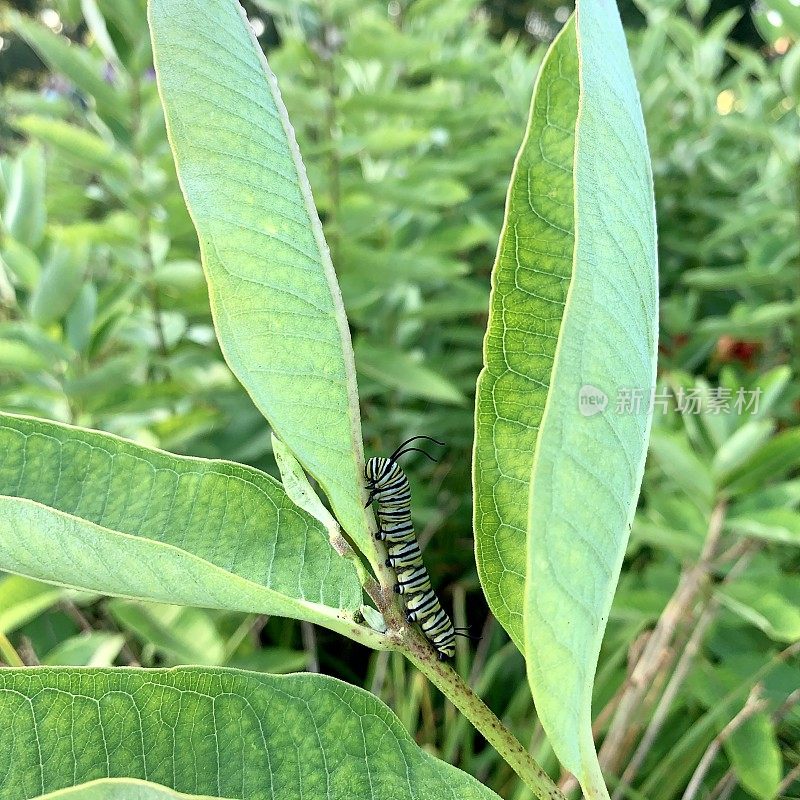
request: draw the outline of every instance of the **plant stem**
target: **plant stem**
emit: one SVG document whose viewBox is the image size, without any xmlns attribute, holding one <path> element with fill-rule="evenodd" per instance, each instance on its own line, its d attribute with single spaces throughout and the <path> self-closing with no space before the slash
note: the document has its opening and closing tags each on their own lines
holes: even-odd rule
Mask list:
<svg viewBox="0 0 800 800">
<path fill-rule="evenodd" d="M 727 800 L 733 792 L 738 784 L 738 778 L 733 768 L 729 768 L 727 771 L 710 792 L 708 796 L 708 800 Z M 794 707 L 800 700 L 800 689 L 795 689 L 786 699 L 771 715 L 773 725 L 779 724 L 792 711 Z M 775 796 L 783 797 L 786 792 L 779 789 Z M 786 790 L 792 781 L 783 788 Z"/>
<path fill-rule="evenodd" d="M 782 797 L 785 795 L 795 782 L 800 781 L 800 764 L 798 764 L 789 771 L 781 782 L 778 789 L 777 796 Z"/>
<path fill-rule="evenodd" d="M 407 624 L 401 596 L 394 593 L 395 576 L 392 570 L 384 565 L 385 548 L 382 542 L 373 540 L 373 545 L 379 558 L 374 559 L 375 553 L 369 554 L 371 563 L 377 561 L 376 574 L 379 585 L 371 596 L 387 625 L 387 631 L 384 640 L 390 648 L 400 652 L 423 673 L 484 737 L 539 800 L 566 800 L 565 796 L 531 755 L 489 708 L 464 679 L 450 666 L 439 660 L 435 651 L 419 631 Z M 367 518 L 370 531 L 375 529 L 374 516 L 368 512 Z"/>
<path fill-rule="evenodd" d="M 24 667 L 25 665 L 23 661 L 10 642 L 4 633 L 0 632 L 0 657 L 11 667 Z"/>
<path fill-rule="evenodd" d="M 448 665 L 438 660 L 428 645 L 417 641 L 403 648 L 404 655 L 436 686 L 488 741 L 521 779 L 540 800 L 565 800 L 564 796 L 542 768 L 488 707 L 458 674 Z"/>
<path fill-rule="evenodd" d="M 305 620 L 300 623 L 303 646 L 307 654 L 307 671 L 313 673 L 318 673 L 320 672 L 315 631 L 313 625 Z"/>
<path fill-rule="evenodd" d="M 719 599 L 715 596 L 709 600 L 700 615 L 689 639 L 683 648 L 677 664 L 638 747 L 626 768 L 612 796 L 612 800 L 619 800 L 623 797 L 656 740 L 678 694 L 703 643 L 706 631 L 716 616 L 720 605 Z M 730 571 L 724 582 L 726 584 L 733 582 L 746 568 L 750 560 L 750 555 L 746 551 Z"/>
<path fill-rule="evenodd" d="M 696 600 L 707 582 L 718 547 L 725 518 L 726 506 L 724 500 L 718 500 L 710 516 L 707 534 L 699 560 L 682 574 L 679 584 L 663 611 L 626 683 L 611 724 L 598 754 L 601 766 L 610 774 L 619 774 L 621 765 L 636 739 L 644 709 L 645 698 L 660 673 L 670 669 L 675 655 L 671 650 L 671 644 L 678 626 L 690 617 Z"/>
<path fill-rule="evenodd" d="M 439 660 L 436 653 L 421 632 L 406 623 L 401 597 L 393 592 L 394 575 L 387 567 L 379 572 L 380 590 L 373 598 L 387 625 L 387 632 L 384 639 L 390 648 L 398 651 L 420 670 L 486 739 L 539 800 L 566 800 L 565 796 L 531 755 L 489 708 L 464 679 L 449 665 Z M 382 542 L 374 543 L 382 548 Z"/>
<path fill-rule="evenodd" d="M 158 349 L 162 357 L 166 358 L 169 354 L 162 318 L 162 312 L 159 293 L 155 277 L 155 265 L 150 238 L 151 233 L 150 228 L 149 209 L 144 205 L 138 212 L 139 233 L 147 274 L 145 287 L 152 311 L 154 328 Z M 132 127 L 134 134 L 133 138 L 135 143 L 142 124 L 142 98 L 140 77 L 134 75 L 132 96 L 133 102 L 133 116 Z M 140 152 L 137 144 L 134 151 L 136 175 L 140 185 L 144 185 L 144 154 Z"/>
<path fill-rule="evenodd" d="M 761 687 L 757 684 L 751 691 L 743 707 L 714 740 L 709 745 L 694 772 L 683 795 L 682 800 L 692 800 L 697 794 L 707 773 L 725 741 L 748 719 L 763 709 L 767 703 L 761 698 Z"/>
</svg>

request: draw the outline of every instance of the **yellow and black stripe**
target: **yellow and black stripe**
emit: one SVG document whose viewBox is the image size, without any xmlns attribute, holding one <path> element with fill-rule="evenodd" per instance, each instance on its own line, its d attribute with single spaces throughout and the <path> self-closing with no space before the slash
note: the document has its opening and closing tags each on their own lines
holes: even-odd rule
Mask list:
<svg viewBox="0 0 800 800">
<path fill-rule="evenodd" d="M 395 460 L 400 454 L 399 449 L 390 458 L 372 458 L 367 462 L 365 473 L 370 502 L 375 501 L 377 505 L 378 530 L 376 538 L 387 542 L 388 557 L 386 564 L 396 570 L 397 580 L 395 591 L 403 595 L 407 611 L 406 619 L 410 623 L 417 622 L 441 659 L 454 657 L 456 630 L 433 589 L 412 524 L 410 507 L 411 495 L 408 479 Z"/>
</svg>

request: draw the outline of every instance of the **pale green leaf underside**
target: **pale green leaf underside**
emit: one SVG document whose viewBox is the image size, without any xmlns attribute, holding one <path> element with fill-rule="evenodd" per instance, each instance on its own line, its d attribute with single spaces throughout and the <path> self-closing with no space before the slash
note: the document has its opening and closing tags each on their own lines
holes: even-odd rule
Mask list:
<svg viewBox="0 0 800 800">
<path fill-rule="evenodd" d="M 469 776 L 425 753 L 416 745 L 390 710 L 367 692 L 321 675 L 276 676 L 197 668 L 170 670 L 63 670 L 38 668 L 0 671 L 0 799 L 23 800 L 72 785 L 109 777 L 127 777 L 151 781 L 188 794 L 256 800 L 351 800 L 358 798 L 488 800 L 497 796 Z"/>
<path fill-rule="evenodd" d="M 574 43 L 574 21 L 570 19 L 543 63 L 538 78 L 527 131 L 514 168 L 507 201 L 506 216 L 494 270 L 489 322 L 484 347 L 485 367 L 478 381 L 476 405 L 476 432 L 474 466 L 476 559 L 482 584 L 492 610 L 522 651 L 523 647 L 523 601 L 526 566 L 525 544 L 528 521 L 528 493 L 536 439 L 545 405 L 572 265 L 574 236 L 572 164 L 578 100 L 577 59 Z"/>
<path fill-rule="evenodd" d="M 56 791 L 45 795 L 41 795 L 36 800 L 210 800 L 211 795 L 190 795 L 177 792 L 163 786 L 141 780 L 120 778 L 111 778 L 92 781 L 81 785 Z"/>
<path fill-rule="evenodd" d="M 143 447 L 111 435 L 26 417 L 0 415 L 0 496 L 3 512 L 0 516 L 0 569 L 51 582 L 107 593 L 179 604 L 228 608 L 311 618 L 340 609 L 352 612 L 362 603 L 360 586 L 352 564 L 335 553 L 322 526 L 292 503 L 276 480 L 256 470 L 233 463 L 182 457 Z"/>
<path fill-rule="evenodd" d="M 362 447 L 352 350 L 340 294 L 292 130 L 275 82 L 236 0 L 150 0 L 150 22 L 159 86 L 180 182 L 198 234 L 219 343 L 230 366 L 277 433 L 330 498 L 335 514 L 352 538 L 371 552 L 363 507 Z"/>
<path fill-rule="evenodd" d="M 524 621 L 528 673 L 539 716 L 560 761 L 579 779 L 587 799 L 606 796 L 591 736 L 592 687 L 602 638 L 619 574 L 643 473 L 651 415 L 646 398 L 638 413 L 618 413 L 615 402 L 625 389 L 639 390 L 647 397 L 654 385 L 657 335 L 657 280 L 654 201 L 648 150 L 639 101 L 618 12 L 612 0 L 579 0 L 576 19 L 580 96 L 575 145 L 575 246 L 573 271 L 532 472 Z M 609 398 L 605 411 L 588 417 L 579 412 L 579 392 L 585 385 L 597 388 Z"/>
</svg>

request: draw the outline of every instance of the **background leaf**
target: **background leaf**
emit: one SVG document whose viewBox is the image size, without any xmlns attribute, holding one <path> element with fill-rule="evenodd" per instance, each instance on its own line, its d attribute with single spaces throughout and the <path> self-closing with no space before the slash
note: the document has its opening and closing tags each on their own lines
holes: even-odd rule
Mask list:
<svg viewBox="0 0 800 800">
<path fill-rule="evenodd" d="M 103 632 L 86 632 L 63 640 L 45 656 L 42 661 L 43 665 L 54 666 L 69 666 L 112 667 L 124 644 L 124 636 L 117 634 L 111 634 Z"/>
<path fill-rule="evenodd" d="M 397 389 L 411 396 L 451 405 L 465 405 L 465 397 L 458 388 L 440 374 L 411 357 L 402 351 L 391 347 L 370 345 L 363 341 L 356 348 L 357 365 L 359 372 L 384 386 Z"/>
<path fill-rule="evenodd" d="M 39 245 L 42 239 L 46 220 L 46 211 L 44 199 L 45 185 L 45 163 L 42 148 L 36 145 L 31 145 L 21 152 L 11 168 L 6 192 L 2 218 L 5 231 L 17 241 L 21 247 L 34 248 Z"/>
<path fill-rule="evenodd" d="M 53 32 L 46 27 L 12 10 L 8 16 L 12 28 L 27 41 L 53 70 L 64 74 L 77 86 L 94 99 L 98 113 L 110 124 L 123 124 L 129 121 L 130 110 L 125 101 L 125 96 L 121 86 L 103 78 L 103 61 L 94 58 L 83 48 L 74 45 L 64 37 Z"/>
<path fill-rule="evenodd" d="M 0 579 L 0 633 L 5 634 L 32 618 L 42 611 L 56 604 L 63 593 L 63 589 L 49 585 L 18 575 L 8 575 Z"/>
<path fill-rule="evenodd" d="M 777 738 L 774 724 L 769 714 L 761 712 L 754 715 L 748 719 L 725 740 L 725 751 L 742 786 L 753 796 L 761 800 L 771 800 L 776 797 L 783 772 L 780 748 Z"/>
</svg>

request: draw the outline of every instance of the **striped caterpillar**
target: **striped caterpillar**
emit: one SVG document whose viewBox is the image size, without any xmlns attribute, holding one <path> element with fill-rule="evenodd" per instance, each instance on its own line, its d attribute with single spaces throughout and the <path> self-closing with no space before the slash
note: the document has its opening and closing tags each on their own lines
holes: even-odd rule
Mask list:
<svg viewBox="0 0 800 800">
<path fill-rule="evenodd" d="M 403 442 L 391 456 L 370 458 L 365 467 L 366 484 L 369 494 L 368 504 L 377 502 L 378 531 L 374 538 L 387 541 L 388 557 L 385 564 L 395 569 L 397 578 L 395 592 L 404 596 L 407 623 L 418 623 L 424 634 L 436 650 L 440 660 L 453 657 L 455 650 L 455 635 L 467 635 L 455 629 L 432 587 L 429 574 L 424 564 L 411 519 L 409 480 L 396 461 L 400 456 L 411 451 L 421 452 L 430 458 L 424 451 L 406 445 L 418 439 L 427 439 L 441 445 L 438 441 L 426 436 L 417 436 Z"/>
</svg>

